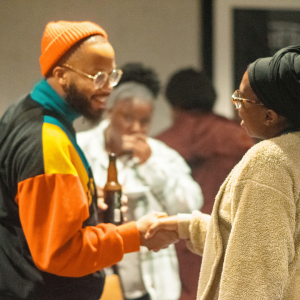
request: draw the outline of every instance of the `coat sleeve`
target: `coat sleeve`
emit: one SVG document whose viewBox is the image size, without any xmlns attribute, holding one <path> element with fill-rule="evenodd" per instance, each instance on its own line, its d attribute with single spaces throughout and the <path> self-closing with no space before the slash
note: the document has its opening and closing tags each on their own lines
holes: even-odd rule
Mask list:
<svg viewBox="0 0 300 300">
<path fill-rule="evenodd" d="M 179 239 L 185 239 L 187 243 L 188 248 L 194 253 L 202 256 L 205 244 L 205 242 L 209 221 L 210 223 L 211 216 L 203 213 L 199 211 L 193 211 L 192 214 L 178 214 L 178 219 Z"/>
<path fill-rule="evenodd" d="M 219 300 L 240 299 L 281 299 L 290 274 L 290 268 L 295 257 L 295 236 L 296 204 L 294 192 L 294 186 L 291 171 L 282 154 L 268 155 L 270 150 L 267 148 L 256 154 L 255 157 L 241 173 L 232 189 L 227 192 L 227 197 L 231 199 L 231 215 L 229 220 L 231 224 L 231 229 L 225 254 L 221 279 L 219 296 Z"/>
<path fill-rule="evenodd" d="M 88 216 L 88 203 L 87 198 L 80 187 L 80 184 L 76 178 L 69 175 L 62 176 L 52 175 L 42 175 L 37 178 L 31 178 L 24 181 L 19 184 L 19 190 L 16 201 L 19 206 L 20 219 L 29 248 L 33 259 L 37 267 L 41 270 L 61 276 L 80 277 L 89 274 L 120 261 L 125 253 L 139 250 L 139 234 L 136 227 L 135 221 L 118 227 L 111 224 L 100 224 L 96 226 L 89 226 L 82 229 L 82 224 Z"/>
<path fill-rule="evenodd" d="M 83 226 L 83 223 L 90 217 L 90 207 L 96 199 L 90 195 L 95 193 L 89 174 L 77 149 L 64 132 L 56 125 L 44 123 L 42 134 L 42 146 L 38 144 L 27 152 L 26 156 L 15 155 L 16 159 L 15 166 L 19 175 L 18 189 L 15 199 L 19 209 L 20 220 L 28 246 L 34 262 L 39 269 L 56 275 L 70 277 L 81 277 L 116 263 L 121 260 L 125 253 L 139 251 L 139 234 L 134 221 L 117 227 L 111 224 L 100 224 L 96 226 Z M 36 154 L 42 152 L 42 156 Z"/>
</svg>

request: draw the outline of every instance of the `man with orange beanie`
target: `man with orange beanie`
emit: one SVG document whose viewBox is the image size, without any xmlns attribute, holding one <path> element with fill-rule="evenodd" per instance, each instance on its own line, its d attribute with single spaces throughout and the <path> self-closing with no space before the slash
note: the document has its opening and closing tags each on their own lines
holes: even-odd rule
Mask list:
<svg viewBox="0 0 300 300">
<path fill-rule="evenodd" d="M 152 213 L 137 221 L 118 226 L 110 224 L 97 224 L 97 195 L 91 169 L 76 141 L 75 131 L 71 123 L 81 115 L 92 121 L 100 120 L 107 98 L 122 75 L 122 71 L 116 69 L 114 51 L 107 39 L 107 34 L 102 28 L 92 22 L 72 22 L 60 21 L 47 24 L 42 40 L 42 52 L 40 58 L 41 71 L 45 78 L 35 86 L 31 93 L 18 103 L 9 108 L 0 121 L 0 259 L 0 299 L 79 300 L 95 300 L 100 298 L 104 283 L 104 275 L 101 269 L 119 262 L 125 253 L 139 251 L 140 244 L 151 249 L 163 248 L 178 238 L 176 234 L 170 235 L 168 241 L 162 239 L 160 235 L 151 241 L 146 241 L 143 234 L 156 218 L 166 215 L 162 213 Z"/>
</svg>

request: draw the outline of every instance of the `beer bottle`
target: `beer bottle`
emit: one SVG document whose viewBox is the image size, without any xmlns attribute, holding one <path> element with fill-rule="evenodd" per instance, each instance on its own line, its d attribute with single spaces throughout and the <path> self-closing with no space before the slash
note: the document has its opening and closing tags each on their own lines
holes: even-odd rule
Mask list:
<svg viewBox="0 0 300 300">
<path fill-rule="evenodd" d="M 109 164 L 107 172 L 107 181 L 104 187 L 104 201 L 108 207 L 104 212 L 103 217 L 105 223 L 112 223 L 116 225 L 122 224 L 121 202 L 122 190 L 122 186 L 118 182 L 117 176 L 116 159 L 116 155 L 113 153 L 109 153 Z"/>
</svg>

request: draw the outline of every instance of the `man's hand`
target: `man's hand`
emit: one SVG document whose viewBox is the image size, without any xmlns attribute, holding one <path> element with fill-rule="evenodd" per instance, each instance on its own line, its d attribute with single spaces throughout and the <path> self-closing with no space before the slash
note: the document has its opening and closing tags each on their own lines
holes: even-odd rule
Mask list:
<svg viewBox="0 0 300 300">
<path fill-rule="evenodd" d="M 173 244 L 179 241 L 178 233 L 174 231 L 171 231 L 162 229 L 157 232 L 151 237 L 147 239 L 144 240 L 144 245 L 142 246 L 146 246 L 149 250 L 154 250 L 152 251 L 157 252 L 162 249 L 169 247 L 170 244 Z"/>
<path fill-rule="evenodd" d="M 173 231 L 177 233 L 178 235 L 178 219 L 177 215 L 173 215 L 175 216 L 170 216 L 162 218 L 157 219 L 148 229 L 145 235 L 145 238 L 148 239 L 152 238 L 155 235 L 160 231 L 162 230 L 167 231 Z"/>
<path fill-rule="evenodd" d="M 146 239 L 144 235 L 151 226 L 153 224 L 155 224 L 160 220 L 164 219 L 167 215 L 166 213 L 158 212 L 153 212 L 144 216 L 137 221 L 137 226 L 140 233 L 140 245 L 145 246 L 150 250 L 158 251 L 161 249 L 166 248 L 171 244 L 175 243 L 179 241 L 178 234 L 176 231 L 166 230 L 165 229 L 157 230 L 155 234 L 154 233 Z"/>
<path fill-rule="evenodd" d="M 97 200 L 98 208 L 103 211 L 107 209 L 107 204 L 104 203 L 104 192 L 102 188 L 98 186 L 97 187 L 97 194 L 98 198 Z"/>
<path fill-rule="evenodd" d="M 151 155 L 151 149 L 148 143 L 147 142 L 147 137 L 140 133 L 136 133 L 138 134 L 127 135 L 123 135 L 122 138 L 122 150 L 125 152 L 131 152 L 133 156 L 133 157 L 137 157 L 139 159 L 139 163 L 141 164 L 148 160 Z"/>
</svg>

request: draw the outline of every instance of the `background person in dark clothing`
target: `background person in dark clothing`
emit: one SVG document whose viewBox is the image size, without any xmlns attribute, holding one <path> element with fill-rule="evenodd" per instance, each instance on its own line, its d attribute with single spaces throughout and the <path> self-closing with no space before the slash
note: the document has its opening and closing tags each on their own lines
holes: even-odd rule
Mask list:
<svg viewBox="0 0 300 300">
<path fill-rule="evenodd" d="M 220 186 L 234 166 L 237 164 L 246 152 L 255 142 L 234 120 L 230 120 L 214 113 L 213 109 L 216 99 L 216 94 L 210 78 L 203 72 L 190 68 L 185 68 L 174 73 L 170 78 L 166 88 L 166 99 L 172 108 L 173 118 L 173 125 L 165 131 L 158 135 L 156 138 L 164 142 L 169 146 L 179 152 L 191 168 L 193 177 L 199 184 L 202 190 L 204 198 L 204 204 L 201 210 L 202 213 L 210 214 L 212 210 L 215 198 Z M 186 247 L 184 241 L 180 241 L 176 246 L 179 262 L 182 285 L 182 289 L 181 300 L 188 300 L 196 298 L 201 257 L 190 252 Z"/>
</svg>

